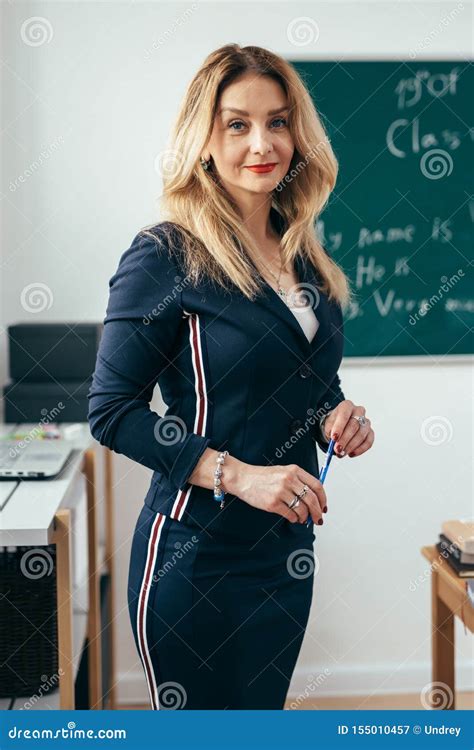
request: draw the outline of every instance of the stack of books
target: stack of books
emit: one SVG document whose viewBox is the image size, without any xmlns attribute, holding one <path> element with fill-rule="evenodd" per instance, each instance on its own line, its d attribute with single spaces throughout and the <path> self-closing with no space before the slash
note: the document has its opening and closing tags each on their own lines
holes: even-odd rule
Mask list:
<svg viewBox="0 0 474 750">
<path fill-rule="evenodd" d="M 474 578 L 474 521 L 464 520 L 449 520 L 442 523 L 442 531 L 439 536 L 439 541 L 436 546 L 438 550 L 458 575 L 463 578 Z"/>
</svg>

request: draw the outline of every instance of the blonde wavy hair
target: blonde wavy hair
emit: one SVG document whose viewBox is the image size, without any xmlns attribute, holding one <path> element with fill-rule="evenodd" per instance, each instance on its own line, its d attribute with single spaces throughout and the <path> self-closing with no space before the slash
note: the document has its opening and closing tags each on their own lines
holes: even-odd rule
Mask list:
<svg viewBox="0 0 474 750">
<path fill-rule="evenodd" d="M 212 166 L 207 172 L 201 167 L 200 158 L 210 138 L 220 97 L 225 88 L 245 73 L 269 77 L 279 83 L 286 95 L 289 108 L 288 127 L 293 139 L 295 150 L 287 175 L 272 192 L 272 209 L 276 209 L 282 220 L 281 244 L 282 264 L 292 266 L 298 253 L 314 265 L 322 280 L 321 290 L 344 308 L 350 304 L 352 294 L 349 279 L 322 246 L 315 232 L 315 222 L 325 206 L 336 182 L 338 164 L 323 125 L 303 82 L 293 67 L 281 57 L 261 47 L 228 44 L 209 54 L 188 86 L 172 131 L 170 146 L 173 157 L 172 167 L 163 176 L 164 187 L 161 201 L 164 225 L 172 246 L 179 247 L 188 277 L 196 285 L 203 276 L 227 289 L 231 281 L 252 301 L 263 283 L 251 258 L 259 256 L 259 249 L 246 229 L 235 201 L 224 188 Z M 145 227 L 140 233 L 154 237 L 153 227 Z"/>
</svg>

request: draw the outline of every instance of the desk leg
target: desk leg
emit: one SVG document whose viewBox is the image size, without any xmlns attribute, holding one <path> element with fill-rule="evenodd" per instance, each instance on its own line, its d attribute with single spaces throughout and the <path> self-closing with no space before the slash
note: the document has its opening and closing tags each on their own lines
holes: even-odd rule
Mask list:
<svg viewBox="0 0 474 750">
<path fill-rule="evenodd" d="M 107 532 L 106 543 L 105 560 L 110 576 L 110 583 L 108 597 L 110 616 L 110 622 L 108 628 L 110 676 L 109 682 L 110 686 L 107 694 L 104 698 L 105 706 L 108 710 L 115 710 L 116 706 L 116 682 L 115 677 L 116 673 L 115 622 L 115 598 L 114 594 L 115 580 L 115 543 L 114 532 L 115 528 L 114 519 L 114 507 L 113 502 L 114 498 L 113 477 L 113 452 L 104 446 L 105 478 L 105 516 Z"/>
<path fill-rule="evenodd" d="M 70 538 L 71 528 L 70 509 L 60 509 L 55 516 L 55 526 L 51 541 L 56 544 L 57 594 L 58 648 L 59 652 L 58 656 L 60 701 L 60 710 L 70 710 L 75 708 L 75 697 L 73 667 L 73 608 L 70 551 L 71 553 Z"/>
<path fill-rule="evenodd" d="M 103 708 L 102 701 L 102 658 L 101 641 L 102 635 L 100 605 L 98 560 L 96 497 L 95 456 L 94 450 L 90 449 L 85 452 L 83 470 L 86 480 L 88 529 L 89 613 L 88 621 L 89 695 L 89 706 L 91 710 L 99 710 Z"/>
<path fill-rule="evenodd" d="M 432 575 L 432 682 L 437 684 L 433 685 L 432 704 L 433 709 L 441 708 L 455 710 L 455 665 L 454 642 L 454 615 L 438 595 L 439 576 L 437 572 L 433 570 Z"/>
</svg>

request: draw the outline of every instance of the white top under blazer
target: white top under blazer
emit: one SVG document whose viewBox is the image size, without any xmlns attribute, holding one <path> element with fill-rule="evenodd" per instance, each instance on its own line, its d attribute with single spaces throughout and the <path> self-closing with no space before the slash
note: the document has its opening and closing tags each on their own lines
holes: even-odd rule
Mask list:
<svg viewBox="0 0 474 750">
<path fill-rule="evenodd" d="M 309 342 L 311 342 L 315 335 L 319 327 L 319 322 L 311 305 L 308 304 L 303 306 L 298 306 L 292 307 L 288 305 L 289 308 L 293 313 L 301 326 Z"/>
</svg>

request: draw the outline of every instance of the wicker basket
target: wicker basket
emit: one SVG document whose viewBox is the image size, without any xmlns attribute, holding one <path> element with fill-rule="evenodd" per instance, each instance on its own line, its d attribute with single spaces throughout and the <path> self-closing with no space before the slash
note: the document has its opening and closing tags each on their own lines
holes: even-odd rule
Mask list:
<svg viewBox="0 0 474 750">
<path fill-rule="evenodd" d="M 58 687 L 58 651 L 56 581 L 56 544 L 41 546 L 0 547 L 0 665 L 0 698 L 31 696 L 42 692 L 46 682 L 50 690 Z"/>
</svg>

